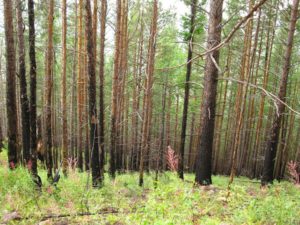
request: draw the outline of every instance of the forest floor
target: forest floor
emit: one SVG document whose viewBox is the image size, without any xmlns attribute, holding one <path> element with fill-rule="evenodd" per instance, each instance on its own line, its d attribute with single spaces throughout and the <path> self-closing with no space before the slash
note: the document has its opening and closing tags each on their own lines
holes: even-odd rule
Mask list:
<svg viewBox="0 0 300 225">
<path fill-rule="evenodd" d="M 56 188 L 48 184 L 46 180 L 46 172 L 40 168 L 39 173 L 43 181 L 42 191 L 34 191 L 34 185 L 26 169 L 19 168 L 10 172 L 7 167 L 6 152 L 1 152 L 0 157 L 0 224 L 95 224 L 120 225 L 127 224 L 131 225 L 138 224 L 233 224 L 300 224 L 300 189 L 289 182 L 276 183 L 268 189 L 261 190 L 258 182 L 244 178 L 236 178 L 232 186 L 230 197 L 226 199 L 227 191 L 228 177 L 218 176 L 213 177 L 213 187 L 206 190 L 193 185 L 194 175 L 188 174 L 184 182 L 177 178 L 176 174 L 169 172 L 160 175 L 156 190 L 154 186 L 154 174 L 148 174 L 145 178 L 145 186 L 142 188 L 138 186 L 138 174 L 133 173 L 118 175 L 114 181 L 106 174 L 104 186 L 100 189 L 92 189 L 86 182 L 91 179 L 86 173 L 70 172 L 67 179 L 62 176 Z"/>
</svg>

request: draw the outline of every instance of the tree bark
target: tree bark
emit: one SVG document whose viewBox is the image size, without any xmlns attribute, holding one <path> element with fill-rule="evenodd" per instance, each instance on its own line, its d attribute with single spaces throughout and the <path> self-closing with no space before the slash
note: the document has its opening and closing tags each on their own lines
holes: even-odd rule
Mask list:
<svg viewBox="0 0 300 225">
<path fill-rule="evenodd" d="M 76 130 L 77 118 L 76 97 L 76 81 L 77 55 L 76 56 L 77 48 L 78 33 L 77 18 L 77 0 L 75 0 L 74 6 L 75 13 L 74 18 L 75 22 L 74 45 L 73 50 L 74 48 L 72 71 L 72 88 L 71 93 L 72 91 L 71 98 L 70 122 L 70 132 L 71 130 L 70 137 L 70 145 L 69 156 L 73 159 L 77 158 L 77 141 Z"/>
<path fill-rule="evenodd" d="M 10 0 L 4 0 L 4 15 L 5 29 L 6 51 L 6 97 L 7 119 L 7 123 L 8 145 L 8 161 L 10 169 L 14 169 L 16 166 L 18 161 L 17 150 L 17 121 L 16 108 L 17 110 L 16 101 L 16 59 L 15 50 L 14 31 L 12 1 Z"/>
<path fill-rule="evenodd" d="M 98 22 L 98 0 L 94 0 L 93 3 L 94 3 L 93 6 L 92 24 L 92 31 L 94 50 L 94 54 L 95 62 L 98 62 L 97 61 L 97 32 L 98 28 L 97 30 Z M 96 63 L 95 64 L 95 71 L 97 71 L 96 67 Z"/>
<path fill-rule="evenodd" d="M 4 147 L 3 143 L 4 139 L 3 130 L 2 125 L 3 127 L 2 123 L 2 119 L 0 116 L 0 152 L 2 152 L 2 148 Z"/>
<path fill-rule="evenodd" d="M 112 86 L 112 95 L 111 116 L 111 139 L 110 160 L 110 174 L 113 178 L 115 177 L 116 167 L 116 158 L 118 137 L 117 132 L 118 134 L 118 117 L 117 119 L 118 111 L 117 113 L 118 107 L 119 75 L 119 71 L 120 49 L 120 42 L 121 28 L 120 30 L 121 24 L 121 13 L 122 7 L 121 0 L 116 0 L 117 10 L 116 22 L 115 41 L 114 65 L 114 72 Z"/>
<path fill-rule="evenodd" d="M 34 5 L 34 1 L 32 0 L 28 0 L 28 12 L 29 34 L 29 48 L 30 70 L 30 142 L 31 148 L 32 170 L 33 174 L 37 174 L 37 127 L 36 129 L 37 123 L 36 100 L 36 65 L 35 42 L 35 20 Z"/>
<path fill-rule="evenodd" d="M 212 59 L 213 58 L 217 64 L 219 61 L 219 50 L 215 50 L 209 55 L 207 55 L 205 66 L 204 83 L 204 99 L 201 108 L 202 117 L 201 120 L 201 128 L 200 132 L 201 134 L 199 144 L 199 149 L 198 158 L 196 166 L 196 175 L 195 180 L 198 184 L 203 185 L 210 185 L 212 182 L 211 178 L 212 170 L 212 156 L 213 138 L 214 132 L 215 112 L 217 92 L 217 84 L 218 70 Z M 207 49 L 210 49 L 219 44 L 221 40 L 221 32 L 222 12 L 223 0 L 211 0 L 210 5 L 209 27 L 208 36 L 208 44 Z"/>
<path fill-rule="evenodd" d="M 78 33 L 78 58 L 77 62 L 78 66 L 77 81 L 77 102 L 78 130 L 77 128 L 78 135 L 77 154 L 78 166 L 81 172 L 82 170 L 83 172 L 83 123 L 84 117 L 83 119 L 84 101 L 84 83 L 83 66 L 84 62 L 83 61 L 83 42 L 82 44 L 83 36 L 83 27 L 82 23 L 83 11 L 83 0 L 79 0 L 79 4 Z"/>
<path fill-rule="evenodd" d="M 47 169 L 47 173 L 48 179 L 52 179 L 53 158 L 52 157 L 52 103 L 53 78 L 52 80 L 53 73 L 53 53 L 54 55 L 53 48 L 53 31 L 54 9 L 54 0 L 50 0 L 49 2 L 48 21 L 48 32 L 47 51 L 46 74 L 46 89 L 45 110 L 46 116 L 45 120 L 46 132 L 46 139 Z"/>
<path fill-rule="evenodd" d="M 97 124 L 98 124 L 97 114 L 96 101 L 96 78 L 94 50 L 93 35 L 91 10 L 90 1 L 86 0 L 85 4 L 86 14 L 85 19 L 86 25 L 85 23 L 87 37 L 87 41 L 88 67 L 88 86 L 89 108 L 89 116 L 90 136 L 91 158 L 92 175 L 93 187 L 99 187 L 102 183 L 100 167 L 99 155 L 98 134 Z"/>
<path fill-rule="evenodd" d="M 104 101 L 104 78 L 105 73 L 104 69 L 105 59 L 104 53 L 105 47 L 105 39 L 106 27 L 107 5 L 107 0 L 102 0 L 101 3 L 101 11 L 100 32 L 100 54 L 99 75 L 99 135 L 100 157 L 100 166 L 102 173 L 102 177 L 104 176 L 103 174 L 104 170 L 105 158 L 105 121 L 104 106 L 105 108 Z"/>
<path fill-rule="evenodd" d="M 29 163 L 30 159 L 31 159 L 30 154 L 30 124 L 29 103 L 27 93 L 26 69 L 25 60 L 25 51 L 24 34 L 23 27 L 22 8 L 22 4 L 20 0 L 16 0 L 17 14 L 17 22 L 18 44 L 18 52 L 19 60 L 18 58 L 19 69 L 20 91 L 20 95 L 22 123 L 22 140 L 23 154 L 23 158 L 25 162 L 25 164 Z"/>
<path fill-rule="evenodd" d="M 163 81 L 165 82 L 163 86 L 162 95 L 162 113 L 160 123 L 161 123 L 160 128 L 160 137 L 159 148 L 159 152 L 157 155 L 157 164 L 156 173 L 158 173 L 158 170 L 162 171 L 163 169 L 163 164 L 165 144 L 165 125 L 166 103 L 167 89 L 167 85 L 168 81 Z M 168 76 L 164 79 L 168 80 Z"/>
<path fill-rule="evenodd" d="M 63 172 L 66 176 L 67 171 L 68 161 L 68 135 L 67 114 L 67 104 L 66 83 L 66 71 L 67 53 L 66 48 L 67 28 L 67 13 L 66 0 L 62 0 L 62 75 L 61 73 L 62 79 L 61 91 L 62 95 L 61 97 L 62 117 L 62 133 L 63 131 L 62 138 L 62 160 Z"/>
</svg>

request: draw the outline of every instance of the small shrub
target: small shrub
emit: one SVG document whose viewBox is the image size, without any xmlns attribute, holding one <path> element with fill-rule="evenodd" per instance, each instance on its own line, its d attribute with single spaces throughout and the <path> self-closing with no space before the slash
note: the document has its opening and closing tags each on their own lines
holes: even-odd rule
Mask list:
<svg viewBox="0 0 300 225">
<path fill-rule="evenodd" d="M 169 169 L 174 172 L 177 171 L 178 167 L 178 157 L 175 152 L 171 147 L 172 146 L 168 146 L 167 153 L 166 151 L 166 156 L 167 164 Z"/>
<path fill-rule="evenodd" d="M 68 161 L 68 170 L 74 172 L 76 171 L 77 165 L 78 162 L 76 158 L 73 158 L 69 157 L 67 163 Z"/>
<path fill-rule="evenodd" d="M 288 162 L 287 166 L 290 177 L 290 180 L 296 185 L 300 185 L 300 172 L 298 170 L 298 163 L 293 161 L 289 161 L 291 162 Z"/>
</svg>

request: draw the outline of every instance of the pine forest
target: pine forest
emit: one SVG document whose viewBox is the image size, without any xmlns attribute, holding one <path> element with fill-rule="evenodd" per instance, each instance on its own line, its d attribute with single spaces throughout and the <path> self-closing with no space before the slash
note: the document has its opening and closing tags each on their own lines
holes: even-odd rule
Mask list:
<svg viewBox="0 0 300 225">
<path fill-rule="evenodd" d="M 0 5 L 0 224 L 103 224 L 107 225 L 156 224 L 177 225 L 192 224 L 300 224 L 300 25 L 299 0 L 7 0 L 1 0 Z"/>
</svg>

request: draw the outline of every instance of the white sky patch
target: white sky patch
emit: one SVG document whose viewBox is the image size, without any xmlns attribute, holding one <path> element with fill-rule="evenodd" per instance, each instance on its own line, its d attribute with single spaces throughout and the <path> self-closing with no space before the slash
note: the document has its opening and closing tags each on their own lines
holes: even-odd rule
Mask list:
<svg viewBox="0 0 300 225">
<path fill-rule="evenodd" d="M 181 19 L 183 15 L 191 13 L 190 12 L 190 10 L 188 6 L 181 0 L 162 0 L 158 1 L 161 3 L 163 9 L 166 10 L 171 9 L 171 11 L 176 13 L 176 23 L 178 28 L 180 28 L 181 24 Z"/>
</svg>

